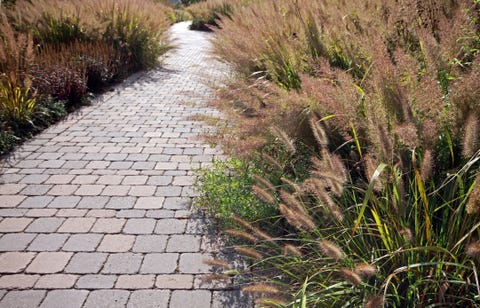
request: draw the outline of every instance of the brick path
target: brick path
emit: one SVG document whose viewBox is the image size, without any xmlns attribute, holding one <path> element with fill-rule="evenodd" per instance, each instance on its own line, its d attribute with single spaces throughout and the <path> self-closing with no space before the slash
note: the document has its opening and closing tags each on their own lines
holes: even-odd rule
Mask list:
<svg viewBox="0 0 480 308">
<path fill-rule="evenodd" d="M 207 58 L 208 34 L 189 31 L 185 22 L 172 27 L 172 37 L 176 39 L 177 48 L 169 53 L 162 68 L 154 70 L 120 86 L 77 115 L 49 129 L 28 142 L 14 153 L 14 158 L 7 162 L 0 180 L 0 288 L 0 307 L 218 307 L 247 307 L 237 291 L 203 281 L 201 277 L 211 269 L 202 262 L 216 252 L 205 221 L 190 210 L 194 169 L 210 162 L 222 153 L 202 143 L 196 136 L 207 128 L 200 123 L 191 121 L 187 117 L 196 114 L 215 114 L 214 110 L 202 106 L 212 93 L 202 80 L 206 77 L 213 81 L 222 79 L 222 65 Z"/>
</svg>

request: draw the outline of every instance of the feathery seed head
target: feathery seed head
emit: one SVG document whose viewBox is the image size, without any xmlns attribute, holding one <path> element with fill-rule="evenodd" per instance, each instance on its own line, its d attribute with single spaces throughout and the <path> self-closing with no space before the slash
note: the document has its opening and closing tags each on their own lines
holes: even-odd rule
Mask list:
<svg viewBox="0 0 480 308">
<path fill-rule="evenodd" d="M 473 184 L 474 186 L 471 192 L 466 205 L 466 210 L 468 214 L 480 214 L 480 171 L 478 171 L 475 180 Z"/>
<path fill-rule="evenodd" d="M 225 231 L 228 234 L 232 235 L 250 242 L 255 243 L 257 242 L 257 238 L 251 234 L 240 230 L 233 229 L 229 229 Z"/>
<path fill-rule="evenodd" d="M 251 248 L 243 247 L 236 247 L 233 249 L 239 253 L 252 258 L 257 259 L 259 260 L 263 258 L 263 257 L 260 253 L 255 250 Z"/>
<path fill-rule="evenodd" d="M 286 244 L 283 249 L 283 254 L 287 256 L 289 255 L 291 256 L 302 257 L 302 253 L 301 253 L 300 249 L 290 244 Z"/>
<path fill-rule="evenodd" d="M 248 293 L 257 293 L 272 294 L 276 294 L 280 293 L 280 290 L 277 288 L 271 285 L 263 284 L 255 284 L 257 285 L 253 285 L 247 286 L 242 288 L 242 291 Z"/>
<path fill-rule="evenodd" d="M 365 277 L 370 277 L 376 274 L 378 270 L 376 267 L 370 264 L 366 263 L 358 263 L 355 268 L 354 271 L 359 275 Z"/>
<path fill-rule="evenodd" d="M 213 259 L 206 259 L 202 261 L 204 264 L 216 267 L 227 268 L 229 268 L 229 264 L 226 262 L 221 260 Z"/>
<path fill-rule="evenodd" d="M 337 261 L 339 260 L 343 260 L 344 258 L 344 254 L 343 252 L 337 245 L 332 242 L 328 240 L 322 240 L 318 244 L 323 254 L 327 256 L 332 258 Z"/>
<path fill-rule="evenodd" d="M 475 242 L 467 246 L 466 251 L 467 255 L 468 255 L 473 258 L 476 259 L 480 260 L 480 241 Z"/>
<path fill-rule="evenodd" d="M 264 189 L 256 185 L 253 185 L 252 188 L 253 191 L 257 197 L 266 202 L 271 204 L 275 203 L 275 198 L 269 193 Z"/>
<path fill-rule="evenodd" d="M 362 281 L 361 277 L 356 273 L 353 271 L 349 269 L 343 268 L 345 269 L 341 269 L 340 271 L 345 280 L 346 280 L 352 284 L 353 285 L 359 285 Z"/>
</svg>

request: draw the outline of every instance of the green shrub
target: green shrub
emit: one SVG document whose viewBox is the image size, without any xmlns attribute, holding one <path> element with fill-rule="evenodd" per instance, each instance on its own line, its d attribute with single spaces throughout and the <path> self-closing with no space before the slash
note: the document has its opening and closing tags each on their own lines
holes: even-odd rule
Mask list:
<svg viewBox="0 0 480 308">
<path fill-rule="evenodd" d="M 256 221 L 266 217 L 272 217 L 276 212 L 272 206 L 255 198 L 252 190 L 252 186 L 255 182 L 253 175 L 259 171 L 254 166 L 239 159 L 232 158 L 227 161 L 218 161 L 214 163 L 212 169 L 208 169 L 200 170 L 197 185 L 200 194 L 195 200 L 195 204 L 199 207 L 214 215 L 220 222 L 223 226 L 232 226 L 231 216 L 234 215 L 252 221 Z"/>
</svg>

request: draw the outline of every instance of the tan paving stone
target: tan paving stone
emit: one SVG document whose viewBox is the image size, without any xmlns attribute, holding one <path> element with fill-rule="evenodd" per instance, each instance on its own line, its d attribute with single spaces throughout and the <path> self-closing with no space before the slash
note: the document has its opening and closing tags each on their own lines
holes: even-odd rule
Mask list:
<svg viewBox="0 0 480 308">
<path fill-rule="evenodd" d="M 69 218 L 62 224 L 58 230 L 58 232 L 65 233 L 85 233 L 89 231 L 94 223 L 96 219 L 94 218 L 88 217 L 90 218 Z"/>
<path fill-rule="evenodd" d="M 29 252 L 6 252 L 1 254 L 0 255 L 0 273 L 17 273 L 23 271 L 34 257 L 35 257 L 35 253 Z"/>
<path fill-rule="evenodd" d="M 13 274 L 15 275 L 5 275 L 0 277 L 0 289 L 29 289 L 33 288 L 33 287 L 40 276 L 38 275 Z"/>
<path fill-rule="evenodd" d="M 40 252 L 26 269 L 26 273 L 57 273 L 63 271 L 68 262 L 73 254 L 69 252 Z"/>
<path fill-rule="evenodd" d="M 131 249 L 133 245 L 135 240 L 135 236 L 131 235 L 126 235 L 118 234 L 112 235 L 106 234 L 96 251 L 105 252 L 126 252 Z"/>
<path fill-rule="evenodd" d="M 120 275 L 115 285 L 115 288 L 122 289 L 148 289 L 153 287 L 155 280 L 155 275 Z"/>
<path fill-rule="evenodd" d="M 40 278 L 35 285 L 35 288 L 40 289 L 65 289 L 72 288 L 79 276 L 75 275 L 65 274 L 53 274 L 51 275 L 45 275 Z"/>
</svg>

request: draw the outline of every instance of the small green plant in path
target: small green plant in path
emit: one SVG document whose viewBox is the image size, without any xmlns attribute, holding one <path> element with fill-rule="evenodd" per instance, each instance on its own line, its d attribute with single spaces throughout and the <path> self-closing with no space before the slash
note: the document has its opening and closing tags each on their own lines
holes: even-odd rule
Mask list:
<svg viewBox="0 0 480 308">
<path fill-rule="evenodd" d="M 201 193 L 195 200 L 196 205 L 213 214 L 223 224 L 229 227 L 232 223 L 230 219 L 233 214 L 234 215 L 253 221 L 272 216 L 276 211 L 273 206 L 255 198 L 252 190 L 252 186 L 255 182 L 253 175 L 258 171 L 250 164 L 239 159 L 233 158 L 226 161 L 216 161 L 211 169 L 205 169 L 200 171 L 197 186 Z"/>
</svg>

